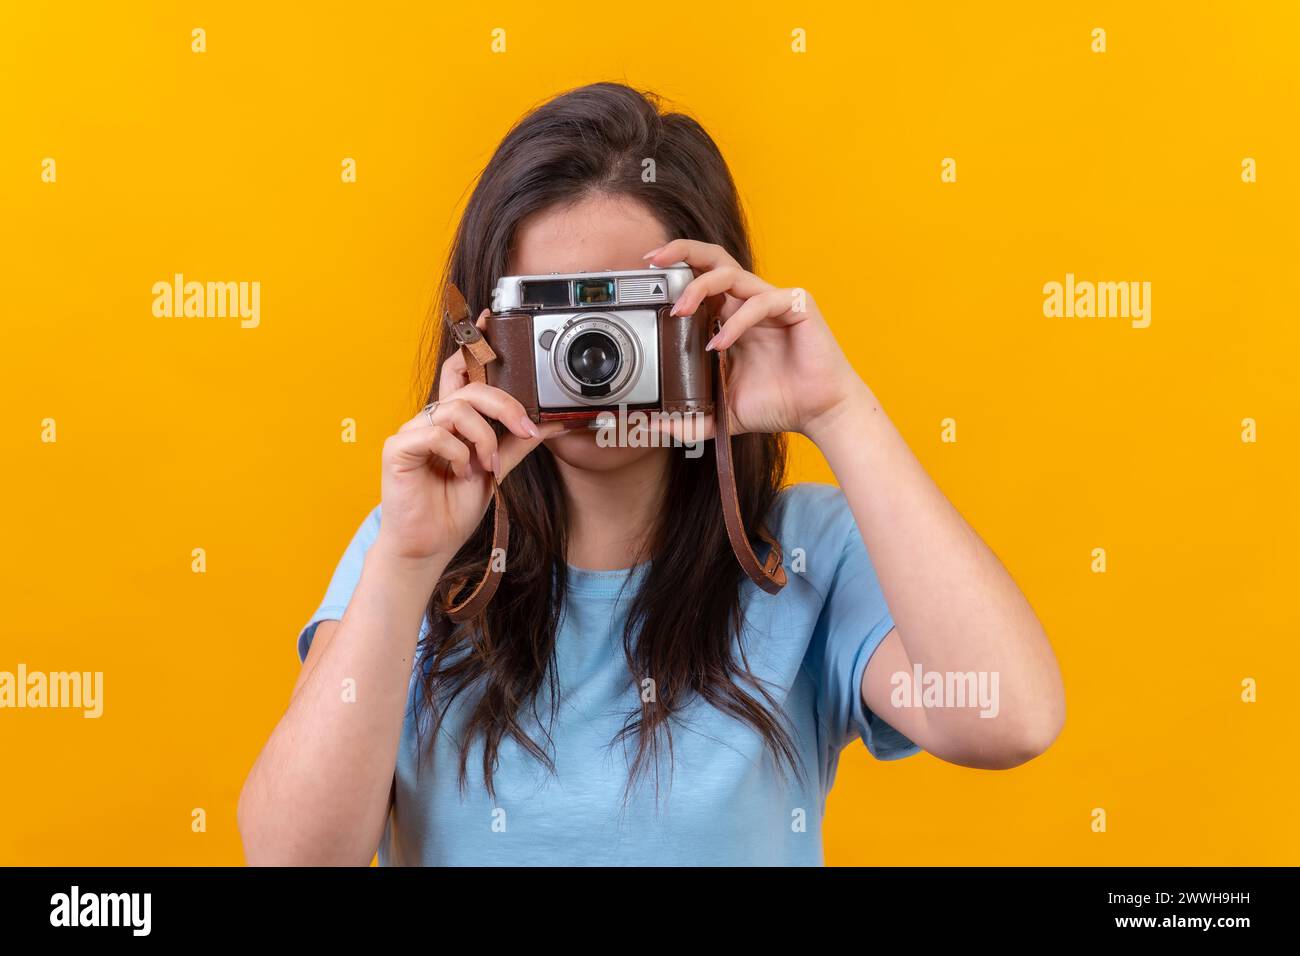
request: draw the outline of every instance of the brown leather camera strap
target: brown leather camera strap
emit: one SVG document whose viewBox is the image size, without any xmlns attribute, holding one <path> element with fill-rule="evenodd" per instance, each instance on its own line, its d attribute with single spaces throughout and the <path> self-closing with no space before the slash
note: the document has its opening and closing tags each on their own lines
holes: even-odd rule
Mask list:
<svg viewBox="0 0 1300 956">
<path fill-rule="evenodd" d="M 733 468 L 727 383 L 728 367 L 725 350 L 716 350 L 717 364 L 715 371 L 715 448 L 720 495 L 727 535 L 733 551 L 744 572 L 758 587 L 770 594 L 777 594 L 787 583 L 780 544 L 761 525 L 757 532 L 759 538 L 770 546 L 767 560 L 760 563 L 745 531 Z M 498 557 L 506 555 L 509 539 L 508 512 L 497 479 L 493 476 L 494 507 L 492 552 L 483 576 L 466 598 L 443 608 L 452 621 L 459 623 L 472 620 L 483 611 L 496 593 L 502 574 Z M 462 351 L 470 382 L 486 383 L 486 366 L 498 358 L 472 319 L 465 300 L 454 284 L 448 283 L 443 302 L 443 316 Z M 453 593 L 459 596 L 464 584 Z"/>
<path fill-rule="evenodd" d="M 492 480 L 494 501 L 492 550 L 483 577 L 464 599 L 443 608 L 451 620 L 460 623 L 472 620 L 485 609 L 497 591 L 502 574 L 501 569 L 509 544 L 509 521 L 508 512 L 497 478 L 494 474 Z M 448 283 L 443 302 L 443 316 L 460 346 L 466 365 L 469 381 L 475 383 L 486 384 L 486 366 L 496 360 L 497 356 L 472 319 L 463 296 L 454 284 Z"/>
<path fill-rule="evenodd" d="M 744 529 L 732 461 L 730 410 L 727 387 L 728 366 L 726 350 L 718 349 L 715 373 L 715 443 L 718 479 L 725 525 L 733 551 L 743 570 L 758 587 L 770 594 L 777 593 L 788 583 L 780 544 L 761 525 L 756 533 L 770 547 L 766 561 L 760 564 Z M 713 331 L 715 335 L 721 325 L 715 321 Z"/>
</svg>

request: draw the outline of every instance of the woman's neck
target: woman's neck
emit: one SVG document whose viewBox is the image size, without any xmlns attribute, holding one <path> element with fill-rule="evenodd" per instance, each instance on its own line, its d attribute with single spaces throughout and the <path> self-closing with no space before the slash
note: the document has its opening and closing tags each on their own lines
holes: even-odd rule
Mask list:
<svg viewBox="0 0 1300 956">
<path fill-rule="evenodd" d="M 595 471 L 576 468 L 556 458 L 556 464 L 564 485 L 569 519 L 567 563 L 588 570 L 616 570 L 631 567 L 650 556 L 645 552 L 649 536 L 658 525 L 664 498 L 670 461 L 668 449 L 658 449 L 614 470 Z"/>
</svg>

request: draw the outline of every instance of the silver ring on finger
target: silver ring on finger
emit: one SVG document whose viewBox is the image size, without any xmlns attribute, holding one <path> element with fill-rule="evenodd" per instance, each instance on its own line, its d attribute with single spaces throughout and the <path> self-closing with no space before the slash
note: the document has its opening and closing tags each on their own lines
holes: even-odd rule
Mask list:
<svg viewBox="0 0 1300 956">
<path fill-rule="evenodd" d="M 433 417 L 433 413 L 439 405 L 439 401 L 433 401 L 425 406 L 422 410 L 426 416 L 431 426 L 435 425 Z"/>
</svg>

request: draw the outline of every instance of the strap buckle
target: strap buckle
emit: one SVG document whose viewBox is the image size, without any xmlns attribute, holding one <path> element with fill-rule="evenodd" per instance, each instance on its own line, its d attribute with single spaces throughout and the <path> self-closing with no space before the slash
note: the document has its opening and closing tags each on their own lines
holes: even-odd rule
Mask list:
<svg viewBox="0 0 1300 956">
<path fill-rule="evenodd" d="M 452 320 L 448 317 L 452 335 L 460 346 L 468 347 L 482 340 L 482 335 L 475 322 L 466 316 L 456 320 Z"/>
</svg>

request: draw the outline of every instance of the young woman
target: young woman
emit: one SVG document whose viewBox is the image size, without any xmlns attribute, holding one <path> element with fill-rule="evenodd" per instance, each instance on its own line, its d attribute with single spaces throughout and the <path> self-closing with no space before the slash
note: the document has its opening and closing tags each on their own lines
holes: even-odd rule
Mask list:
<svg viewBox="0 0 1300 956">
<path fill-rule="evenodd" d="M 434 407 L 413 416 L 383 446 L 382 502 L 362 523 L 297 645 L 304 663 L 289 705 L 243 787 L 238 814 L 247 858 L 253 864 L 367 864 L 377 851 L 385 864 L 820 864 L 822 813 L 842 748 L 857 738 L 880 760 L 926 752 L 975 768 L 1011 768 L 1043 752 L 1063 726 L 1063 691 L 1054 655 L 1034 613 L 1000 563 L 933 484 L 842 351 L 816 305 L 757 276 L 736 189 L 717 146 L 697 123 L 624 86 L 600 83 L 562 95 L 526 116 L 501 143 L 466 205 L 446 275 L 480 311 L 499 276 L 689 264 L 697 275 L 678 303 L 684 315 L 721 294 L 725 322 L 710 348 L 727 350 L 736 480 L 746 529 L 766 528 L 785 549 L 789 584 L 766 594 L 745 577 L 727 541 L 714 457 L 666 447 L 600 447 L 593 431 L 534 425 L 514 397 L 469 379 L 453 339 L 442 329 Z M 454 625 L 442 611 L 451 581 L 478 580 L 491 551 L 491 472 L 499 475 L 511 518 L 510 547 L 500 589 L 476 623 Z M 991 676 L 996 702 L 916 706 L 914 665 L 926 673 Z M 783 485 L 783 432 L 802 432 L 824 453 L 840 485 Z"/>
</svg>

